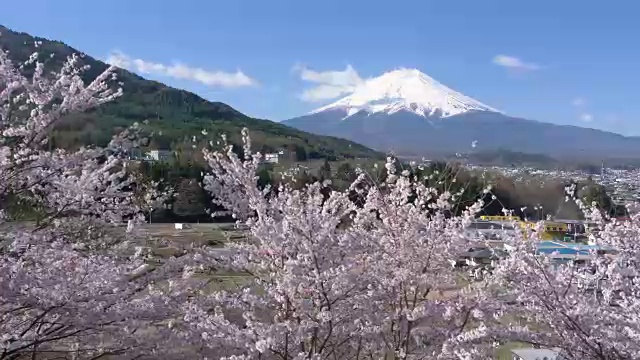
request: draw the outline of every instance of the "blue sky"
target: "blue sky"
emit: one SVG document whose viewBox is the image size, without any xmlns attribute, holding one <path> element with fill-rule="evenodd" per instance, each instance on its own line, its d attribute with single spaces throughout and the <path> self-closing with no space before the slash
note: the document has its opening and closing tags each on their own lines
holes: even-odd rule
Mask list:
<svg viewBox="0 0 640 360">
<path fill-rule="evenodd" d="M 541 0 L 524 2 L 509 0 L 443 0 L 347 1 L 253 0 L 183 1 L 111 0 L 106 2 L 69 0 L 63 1 L 33 0 L 28 2 L 10 1 L 2 6 L 0 23 L 16 30 L 62 41 L 95 57 L 105 59 L 114 54 L 122 61 L 149 72 L 144 76 L 193 91 L 210 100 L 222 101 L 251 116 L 280 120 L 303 114 L 330 101 L 303 101 L 300 94 L 316 85 L 301 79 L 301 68 L 317 71 L 344 71 L 349 66 L 362 78 L 376 76 L 399 67 L 417 68 L 446 85 L 511 115 L 550 122 L 599 128 L 630 135 L 640 135 L 640 70 L 639 21 L 640 3 L 632 1 Z M 493 61 L 499 55 L 505 55 L 501 66 Z"/>
</svg>

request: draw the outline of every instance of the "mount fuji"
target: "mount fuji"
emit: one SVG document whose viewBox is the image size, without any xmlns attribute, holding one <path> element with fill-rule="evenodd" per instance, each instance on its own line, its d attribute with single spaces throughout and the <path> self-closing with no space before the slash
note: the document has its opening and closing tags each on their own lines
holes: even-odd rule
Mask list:
<svg viewBox="0 0 640 360">
<path fill-rule="evenodd" d="M 379 77 L 367 81 L 351 94 L 333 103 L 315 110 L 311 114 L 334 110 L 343 110 L 349 117 L 361 111 L 371 114 L 382 113 L 391 114 L 402 111 L 413 113 L 422 117 L 447 117 L 473 111 L 482 111 L 499 112 L 499 111 L 451 89 L 441 84 L 432 78 L 415 69 L 399 69 L 394 71 L 388 72 Z"/>
<path fill-rule="evenodd" d="M 404 68 L 388 72 L 378 77 L 363 81 L 351 94 L 332 103 L 317 109 L 306 115 L 287 120 L 282 123 L 312 133 L 345 138 L 382 151 L 391 151 L 403 155 L 437 155 L 461 152 L 506 149 L 512 151 L 543 154 L 561 158 L 584 159 L 601 159 L 605 157 L 636 157 L 640 150 L 640 139 L 604 131 L 574 126 L 559 125 L 513 117 L 451 89 L 418 70 Z"/>
</svg>

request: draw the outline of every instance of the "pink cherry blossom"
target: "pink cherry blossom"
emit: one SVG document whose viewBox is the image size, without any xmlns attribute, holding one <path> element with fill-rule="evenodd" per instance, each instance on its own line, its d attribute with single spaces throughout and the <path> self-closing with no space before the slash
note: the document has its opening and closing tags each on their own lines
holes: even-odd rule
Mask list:
<svg viewBox="0 0 640 360">
<path fill-rule="evenodd" d="M 143 214 L 172 194 L 158 191 L 155 184 L 142 184 L 121 152 L 135 145 L 138 124 L 115 137 L 107 149 L 88 147 L 73 151 L 48 148 L 50 131 L 69 113 L 88 110 L 117 98 L 122 93 L 115 85 L 116 70 L 110 67 L 88 84 L 83 83 L 81 59 L 74 55 L 54 74 L 47 73 L 35 53 L 26 63 L 16 65 L 0 50 L 0 335 L 0 359 L 39 358 L 52 354 L 67 359 L 116 358 L 309 359 L 492 359 L 496 345 L 516 341 L 560 349 L 565 359 L 637 360 L 640 353 L 640 289 L 637 275 L 640 262 L 640 214 L 625 222 L 607 221 L 605 214 L 588 207 L 574 196 L 575 188 L 567 188 L 567 200 L 576 201 L 588 218 L 601 224 L 602 230 L 591 234 L 589 241 L 607 251 L 585 252 L 586 264 L 560 263 L 552 256 L 538 253 L 541 241 L 531 229 L 505 238 L 504 256 L 480 272 L 483 280 L 471 281 L 465 271 L 453 267 L 462 252 L 486 243 L 464 230 L 484 205 L 480 200 L 455 217 L 451 213 L 460 192 L 438 191 L 413 175 L 414 164 L 403 168 L 394 157 L 387 158 L 385 183 L 373 183 L 363 171 L 345 192 L 328 188 L 331 182 L 312 183 L 299 190 L 285 184 L 274 187 L 259 188 L 257 174 L 262 155 L 253 153 L 248 129 L 242 130 L 243 154 L 240 158 L 226 143 L 222 152 L 204 151 L 210 170 L 202 183 L 218 204 L 235 215 L 245 239 L 231 242 L 224 248 L 191 248 L 182 256 L 162 260 L 135 241 Z M 6 205 L 10 199 L 39 209 L 39 221 L 34 225 L 15 223 Z M 212 287 L 211 269 L 241 273 L 243 281 L 233 288 Z M 489 186 L 478 197 L 491 198 Z"/>
<path fill-rule="evenodd" d="M 164 353 L 179 358 L 172 347 L 179 343 L 193 344 L 192 336 L 185 336 L 178 326 L 167 327 L 163 324 L 179 317 L 177 302 L 186 297 L 187 284 L 179 290 L 168 292 L 155 289 L 153 284 L 175 277 L 179 279 L 186 265 L 179 259 L 170 260 L 151 270 L 145 259 L 127 254 L 129 235 L 112 227 L 126 219 L 140 220 L 140 213 L 150 204 L 163 196 L 144 186 L 137 186 L 138 195 L 131 190 L 134 180 L 125 161 L 116 153 L 107 149 L 85 148 L 75 151 L 49 149 L 47 143 L 51 129 L 69 113 L 87 110 L 116 98 L 122 91 L 111 86 L 116 70 L 110 67 L 86 86 L 82 80 L 78 56 L 71 56 L 57 73 L 45 74 L 44 65 L 36 61 L 36 54 L 24 64 L 15 66 L 4 51 L 0 52 L 0 227 L 0 359 L 41 358 L 39 354 L 56 354 L 63 358 L 86 359 L 107 355 L 131 357 Z M 13 222 L 5 206 L 10 199 L 40 208 L 40 220 L 34 225 Z M 132 129 L 112 141 L 113 148 L 122 147 Z M 33 66 L 33 75 L 27 79 L 21 72 Z"/>
</svg>

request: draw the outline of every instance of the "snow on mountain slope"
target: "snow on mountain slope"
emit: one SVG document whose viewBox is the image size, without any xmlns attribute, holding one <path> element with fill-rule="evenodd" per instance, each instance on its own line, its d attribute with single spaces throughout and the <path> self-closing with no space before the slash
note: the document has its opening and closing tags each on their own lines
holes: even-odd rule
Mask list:
<svg viewBox="0 0 640 360">
<path fill-rule="evenodd" d="M 468 97 L 445 86 L 434 79 L 416 69 L 409 69 L 401 68 L 384 74 L 378 77 L 366 81 L 355 89 L 353 93 L 333 103 L 315 110 L 311 114 L 332 110 L 340 110 L 346 113 L 345 119 L 361 111 L 365 111 L 370 114 L 379 113 L 393 114 L 399 111 L 408 111 L 423 117 L 437 116 L 442 117 L 447 117 L 473 111 L 480 111 L 501 112 L 472 98 Z"/>
</svg>

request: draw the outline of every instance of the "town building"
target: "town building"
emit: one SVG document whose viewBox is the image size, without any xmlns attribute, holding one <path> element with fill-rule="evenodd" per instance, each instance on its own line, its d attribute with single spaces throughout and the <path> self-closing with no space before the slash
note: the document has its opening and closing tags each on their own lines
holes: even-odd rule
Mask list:
<svg viewBox="0 0 640 360">
<path fill-rule="evenodd" d="M 157 149 L 153 150 L 150 150 L 147 154 L 147 159 L 153 161 L 165 161 L 170 159 L 173 154 L 171 150 L 164 150 Z"/>
<path fill-rule="evenodd" d="M 266 153 L 263 160 L 266 163 L 271 163 L 275 164 L 279 163 L 280 154 L 278 153 Z"/>
<path fill-rule="evenodd" d="M 128 158 L 131 160 L 140 160 L 144 158 L 142 150 L 138 148 L 133 148 L 128 151 Z"/>
</svg>

